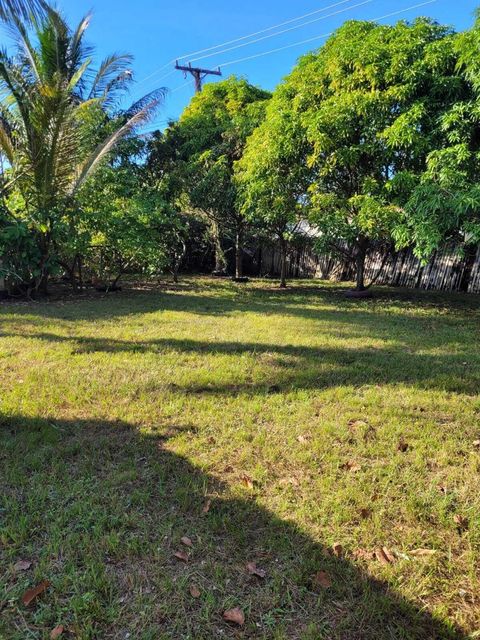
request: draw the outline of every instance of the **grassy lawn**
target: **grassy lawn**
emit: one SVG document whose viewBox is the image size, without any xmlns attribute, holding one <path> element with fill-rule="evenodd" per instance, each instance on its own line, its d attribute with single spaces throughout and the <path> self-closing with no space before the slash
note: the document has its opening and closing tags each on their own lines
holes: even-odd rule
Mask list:
<svg viewBox="0 0 480 640">
<path fill-rule="evenodd" d="M 284 293 L 265 280 L 246 285 L 192 278 L 174 289 L 126 291 L 104 297 L 45 303 L 4 304 L 1 309 L 0 367 L 1 393 L 0 460 L 0 639 L 48 638 L 55 625 L 65 625 L 61 638 L 141 640 L 247 638 L 320 640 L 480 638 L 480 340 L 479 298 L 383 290 L 374 301 L 347 300 L 335 286 L 316 282 L 297 282 Z M 26 589 L 48 579 L 50 587 L 27 608 L 20 602 Z M 224 610 L 241 607 L 246 623 L 239 627 L 222 620 Z M 265 578 L 248 573 L 247 561 L 266 572 Z M 32 563 L 26 570 L 15 566 L 21 559 Z M 173 555 L 179 551 L 189 554 L 186 562 Z M 183 535 L 191 538 L 191 548 L 180 541 Z"/>
</svg>

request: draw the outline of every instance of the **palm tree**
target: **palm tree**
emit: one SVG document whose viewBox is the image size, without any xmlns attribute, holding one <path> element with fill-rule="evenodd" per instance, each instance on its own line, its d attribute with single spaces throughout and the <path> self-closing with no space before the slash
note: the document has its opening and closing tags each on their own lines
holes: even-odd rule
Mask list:
<svg viewBox="0 0 480 640">
<path fill-rule="evenodd" d="M 165 90 L 161 89 L 147 95 L 126 110 L 119 110 L 119 102 L 132 82 L 131 57 L 127 55 L 113 55 L 106 58 L 95 71 L 92 67 L 92 49 L 84 41 L 91 16 L 84 17 L 73 32 L 64 19 L 56 10 L 47 8 L 45 16 L 33 19 L 33 28 L 36 38 L 32 41 L 24 21 L 10 13 L 7 23 L 16 42 L 16 56 L 10 58 L 5 50 L 0 52 L 0 150 L 6 158 L 9 167 L 7 183 L 3 185 L 4 194 L 14 187 L 22 196 L 30 227 L 34 229 L 39 255 L 35 288 L 45 288 L 50 266 L 52 247 L 58 240 L 57 230 L 68 216 L 67 212 L 74 209 L 75 195 L 84 182 L 121 139 L 150 118 L 162 101 Z M 100 129 L 109 133 L 92 135 L 92 127 L 85 125 L 100 118 L 103 125 Z"/>
<path fill-rule="evenodd" d="M 32 15 L 34 16 L 39 14 L 43 7 L 43 2 L 40 0 L 0 0 L 0 20 L 8 20 L 13 14 L 26 20 L 29 20 Z"/>
</svg>

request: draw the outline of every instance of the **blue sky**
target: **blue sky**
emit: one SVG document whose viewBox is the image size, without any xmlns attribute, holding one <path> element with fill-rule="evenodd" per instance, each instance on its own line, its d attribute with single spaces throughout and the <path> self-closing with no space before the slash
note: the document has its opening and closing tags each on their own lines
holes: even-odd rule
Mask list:
<svg viewBox="0 0 480 640">
<path fill-rule="evenodd" d="M 99 57 L 112 52 L 129 52 L 135 56 L 134 69 L 138 84 L 132 93 L 132 98 L 158 86 L 165 86 L 172 90 L 157 120 L 158 125 L 179 115 L 193 94 L 191 82 L 187 84 L 180 72 L 171 72 L 170 61 L 183 55 L 241 37 L 311 12 L 323 10 L 302 20 L 288 24 L 277 30 L 292 29 L 287 32 L 262 41 L 200 60 L 198 64 L 212 67 L 329 33 L 348 19 L 374 19 L 419 4 L 422 0 L 186 0 L 179 2 L 163 0 L 137 0 L 133 3 L 120 0 L 56 0 L 59 6 L 73 22 L 91 9 L 94 16 L 89 31 L 89 41 L 95 45 Z M 243 76 L 253 83 L 271 90 L 291 69 L 300 55 L 321 45 L 324 40 L 319 39 L 271 54 L 224 67 L 225 76 L 233 73 Z M 411 19 L 419 15 L 427 15 L 463 30 L 472 24 L 474 10 L 480 4 L 480 0 L 437 0 L 430 4 L 412 9 L 383 20 L 386 24 L 401 19 Z M 270 30 L 256 37 L 264 37 L 274 33 Z M 314 21 L 309 24 L 297 29 L 299 24 Z M 243 41 L 228 46 L 232 47 L 247 42 Z"/>
</svg>

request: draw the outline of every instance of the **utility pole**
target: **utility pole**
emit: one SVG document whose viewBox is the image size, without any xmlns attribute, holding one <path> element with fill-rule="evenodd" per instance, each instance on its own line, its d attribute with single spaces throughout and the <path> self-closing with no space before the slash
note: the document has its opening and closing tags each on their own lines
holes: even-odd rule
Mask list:
<svg viewBox="0 0 480 640">
<path fill-rule="evenodd" d="M 208 75 L 214 75 L 221 76 L 222 74 L 220 68 L 216 70 L 212 70 L 204 69 L 196 67 L 192 67 L 191 62 L 186 66 L 179 65 L 178 60 L 176 62 L 175 69 L 179 70 L 184 72 L 185 78 L 188 72 L 193 76 L 195 83 L 195 92 L 197 93 L 201 92 L 203 79 Z"/>
</svg>

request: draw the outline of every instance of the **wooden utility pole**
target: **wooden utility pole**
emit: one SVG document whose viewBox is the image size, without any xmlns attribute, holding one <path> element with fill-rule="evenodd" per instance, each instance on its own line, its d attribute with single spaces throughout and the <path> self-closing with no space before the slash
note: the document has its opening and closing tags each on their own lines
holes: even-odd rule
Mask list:
<svg viewBox="0 0 480 640">
<path fill-rule="evenodd" d="M 212 70 L 204 69 L 196 67 L 192 67 L 191 62 L 186 66 L 179 65 L 178 61 L 176 61 L 175 69 L 179 70 L 184 72 L 185 78 L 188 72 L 193 76 L 195 83 L 195 92 L 197 93 L 201 92 L 203 79 L 208 75 L 214 75 L 221 76 L 222 74 L 220 68 L 216 70 Z"/>
</svg>

